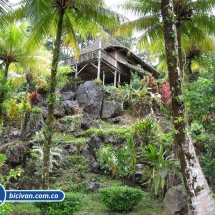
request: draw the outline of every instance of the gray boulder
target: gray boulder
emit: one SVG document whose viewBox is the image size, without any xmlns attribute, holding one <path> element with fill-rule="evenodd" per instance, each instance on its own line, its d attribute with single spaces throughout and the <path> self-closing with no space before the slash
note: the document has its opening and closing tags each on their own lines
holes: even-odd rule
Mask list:
<svg viewBox="0 0 215 215">
<path fill-rule="evenodd" d="M 79 108 L 79 105 L 77 101 L 76 100 L 74 101 L 66 100 L 63 102 L 63 106 L 65 110 L 66 115 L 71 115 L 76 114 L 77 110 L 75 109 Z"/>
<path fill-rule="evenodd" d="M 117 144 L 118 143 L 118 139 L 117 139 L 115 134 L 112 134 L 105 136 L 104 141 L 105 143 L 112 144 Z"/>
<path fill-rule="evenodd" d="M 107 121 L 108 122 L 112 124 L 117 124 L 121 121 L 121 117 L 119 116 L 118 116 L 114 118 L 110 118 L 106 119 Z"/>
<path fill-rule="evenodd" d="M 102 109 L 101 118 L 105 119 L 112 118 L 123 115 L 123 111 L 122 104 L 119 103 L 121 102 L 115 101 L 109 101 L 105 99 L 103 102 Z"/>
<path fill-rule="evenodd" d="M 75 92 L 77 89 L 79 85 L 80 84 L 76 82 L 78 81 L 74 80 L 74 82 L 72 81 L 64 86 L 60 91 L 61 93 L 70 91 Z"/>
<path fill-rule="evenodd" d="M 81 127 L 84 129 L 88 129 L 92 127 L 97 128 L 101 127 L 99 125 L 99 123 L 98 123 L 91 118 L 88 113 L 84 113 L 83 115 L 82 124 L 81 122 Z"/>
<path fill-rule="evenodd" d="M 100 170 L 100 166 L 98 162 L 94 161 L 90 160 L 92 161 L 89 161 L 89 165 L 91 172 L 96 173 L 94 174 L 98 174 Z"/>
<path fill-rule="evenodd" d="M 64 106 L 62 103 L 58 105 L 54 110 L 54 116 L 58 118 L 61 118 L 65 116 L 65 111 Z"/>
<path fill-rule="evenodd" d="M 75 146 L 71 144 L 67 144 L 64 148 L 65 152 L 66 150 L 65 154 L 72 155 L 74 155 L 76 151 L 76 147 Z"/>
<path fill-rule="evenodd" d="M 42 116 L 37 119 L 35 119 L 31 116 L 30 115 L 30 120 L 28 122 L 25 130 L 24 133 L 28 133 L 29 132 L 31 133 L 35 131 L 39 131 L 44 125 L 45 124 L 44 120 Z"/>
<path fill-rule="evenodd" d="M 15 167 L 19 165 L 23 165 L 25 164 L 26 156 L 27 156 L 26 152 L 26 148 L 24 144 L 25 143 L 19 142 L 15 142 L 14 144 L 8 145 L 7 149 L 6 150 L 6 156 L 7 158 L 6 163 L 11 167 Z"/>
<path fill-rule="evenodd" d="M 108 187 L 107 186 L 107 185 L 96 183 L 98 182 L 90 182 L 89 187 L 88 185 L 88 189 L 92 192 L 95 192 L 102 188 Z"/>
<path fill-rule="evenodd" d="M 74 100 L 75 96 L 75 93 L 72 91 L 68 91 L 66 92 L 62 92 L 61 95 L 62 100 Z"/>
<path fill-rule="evenodd" d="M 97 83 L 96 83 L 93 81 L 87 81 L 83 84 L 81 84 L 76 92 L 76 99 L 77 99 L 79 104 L 84 108 L 84 112 L 87 112 L 91 118 L 96 119 L 96 118 L 100 118 L 101 110 L 103 99 L 104 94 L 102 88 L 102 86 Z"/>
<path fill-rule="evenodd" d="M 89 162 L 93 160 L 95 160 L 92 155 L 89 151 L 89 150 L 83 147 L 81 151 L 81 155 Z"/>
<path fill-rule="evenodd" d="M 169 190 L 167 192 L 165 196 L 164 201 L 165 209 L 173 214 L 182 215 L 186 215 L 188 211 L 187 202 L 187 198 L 186 189 L 181 185 L 177 185 L 179 186 L 174 186 Z"/>
<path fill-rule="evenodd" d="M 86 142 L 88 146 L 88 149 L 93 156 L 96 157 L 96 153 L 95 153 L 98 148 L 99 150 L 100 145 L 101 147 L 101 142 L 102 142 L 100 138 L 95 136 L 92 136 L 89 140 L 88 138 Z"/>
</svg>

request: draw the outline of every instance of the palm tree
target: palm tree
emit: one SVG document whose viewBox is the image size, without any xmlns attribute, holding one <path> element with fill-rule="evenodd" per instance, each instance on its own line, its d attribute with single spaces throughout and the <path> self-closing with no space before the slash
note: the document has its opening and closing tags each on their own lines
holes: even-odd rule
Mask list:
<svg viewBox="0 0 215 215">
<path fill-rule="evenodd" d="M 30 47 L 31 49 L 35 49 L 41 42 L 46 37 L 51 35 L 55 38 L 54 45 L 52 64 L 50 82 L 48 104 L 48 114 L 46 122 L 45 142 L 43 148 L 44 152 L 43 167 L 43 189 L 49 189 L 49 166 L 50 148 L 52 140 L 52 134 L 54 130 L 54 117 L 53 115 L 55 103 L 55 94 L 57 69 L 59 58 L 60 46 L 62 41 L 73 49 L 74 54 L 77 56 L 79 53 L 79 47 L 76 38 L 78 36 L 84 39 L 88 36 L 92 37 L 103 36 L 107 36 L 102 27 L 108 28 L 113 27 L 119 22 L 119 18 L 117 14 L 105 8 L 104 1 L 102 0 L 46 0 L 48 1 L 40 0 L 22 0 L 21 2 L 26 12 L 26 16 L 30 18 L 32 25 L 32 35 L 29 41 Z"/>
<path fill-rule="evenodd" d="M 3 103 L 4 102 L 9 91 L 8 84 L 7 85 L 8 77 L 8 73 L 10 65 L 21 60 L 25 54 L 25 49 L 24 51 L 23 45 L 26 39 L 27 35 L 27 26 L 26 22 L 23 22 L 19 24 L 12 23 L 8 25 L 1 29 L 0 34 L 0 58 L 1 62 L 0 67 L 1 68 L 0 73 L 0 118 L 2 121 L 3 115 L 3 111 L 2 107 Z"/>
<path fill-rule="evenodd" d="M 176 149 L 179 153 L 180 160 L 182 173 L 187 192 L 190 198 L 189 201 L 190 205 L 189 210 L 189 214 L 202 215 L 207 215 L 215 213 L 215 202 L 212 198 L 211 192 L 203 173 L 196 155 L 194 147 L 190 136 L 185 134 L 184 130 L 186 126 L 184 120 L 179 120 L 184 118 L 184 102 L 177 99 L 181 96 L 183 96 L 181 82 L 179 64 L 179 57 L 177 43 L 177 30 L 174 18 L 173 1 L 171 0 L 161 0 L 161 11 L 163 23 L 163 28 L 165 45 L 167 62 L 168 68 L 169 79 L 172 91 L 172 114 L 174 125 L 175 130 L 177 131 L 174 136 L 174 145 Z"/>
<path fill-rule="evenodd" d="M 12 63 L 20 61 L 22 59 L 25 52 L 23 45 L 24 45 L 25 41 L 27 38 L 27 30 L 28 24 L 24 22 L 18 24 L 16 23 L 12 23 L 6 27 L 0 30 L 0 54 L 1 66 L 3 69 L 3 73 L 2 77 L 6 78 L 7 80 L 8 76 L 9 67 Z"/>
<path fill-rule="evenodd" d="M 27 100 L 31 83 L 33 82 L 38 83 L 42 83 L 42 82 L 46 84 L 45 80 L 44 82 L 45 77 L 46 77 L 50 76 L 51 68 L 51 61 L 52 55 L 50 51 L 47 51 L 45 47 L 41 46 L 40 49 L 39 49 L 34 52 L 30 54 L 29 52 L 27 56 L 20 57 L 18 62 L 13 64 L 10 68 L 16 73 L 21 75 L 26 79 L 24 80 L 19 78 L 19 83 L 21 80 L 22 84 L 24 81 L 26 84 L 26 100 Z M 24 133 L 29 119 L 29 115 L 28 113 L 24 113 L 22 122 L 21 131 Z M 13 77 L 9 80 L 15 81 L 16 78 Z"/>
<path fill-rule="evenodd" d="M 189 54 L 187 49 L 188 42 L 190 46 L 193 45 L 197 47 L 198 50 L 201 47 L 202 41 L 208 41 L 211 45 L 211 40 L 208 39 L 208 35 L 215 34 L 214 23 L 215 25 L 215 18 L 212 14 L 212 10 L 215 5 L 215 0 L 211 0 L 206 2 L 201 0 L 191 1 L 193 0 L 173 0 L 173 6 L 174 18 L 176 22 L 176 26 L 177 30 L 175 33 L 177 34 L 180 69 L 182 72 L 183 68 L 183 64 L 185 63 L 185 54 Z M 164 56 L 160 50 L 164 50 L 164 48 L 156 43 L 157 40 L 161 40 L 163 37 L 160 6 L 160 1 L 154 0 L 127 0 L 125 4 L 119 6 L 123 9 L 130 11 L 139 17 L 138 19 L 128 22 L 118 27 L 116 31 L 117 34 L 126 35 L 130 35 L 133 30 L 143 32 L 138 39 L 138 45 L 140 49 L 147 48 L 152 44 L 162 57 Z M 156 48 L 155 44 L 159 45 Z"/>
<path fill-rule="evenodd" d="M 193 36 L 185 37 L 184 38 L 182 34 L 181 43 L 183 53 L 182 55 L 184 60 L 183 61 L 183 65 L 184 74 L 183 78 L 187 84 L 190 80 L 189 79 L 194 70 L 200 70 L 204 67 L 204 63 L 201 59 L 202 54 L 207 52 L 211 52 L 215 50 L 215 45 L 213 39 L 213 37 L 205 35 L 202 39 L 202 40 L 197 43 L 193 40 Z M 154 40 L 153 43 L 146 43 L 138 47 L 141 49 L 149 51 L 151 60 L 159 59 L 159 64 L 157 65 L 157 69 L 163 73 L 165 75 L 167 68 L 165 51 L 165 47 L 163 46 L 164 42 L 164 41 L 163 37 L 158 40 Z"/>
</svg>

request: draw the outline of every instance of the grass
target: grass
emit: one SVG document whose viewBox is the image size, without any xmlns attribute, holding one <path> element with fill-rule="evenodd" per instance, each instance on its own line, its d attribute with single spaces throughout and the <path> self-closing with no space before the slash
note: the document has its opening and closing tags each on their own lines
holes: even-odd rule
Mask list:
<svg viewBox="0 0 215 215">
<path fill-rule="evenodd" d="M 74 215 L 168 215 L 168 213 L 164 210 L 162 200 L 158 199 L 153 199 L 149 193 L 150 192 L 145 191 L 145 196 L 139 204 L 131 211 L 127 213 L 118 213 L 109 211 L 99 200 L 98 193 L 93 193 L 88 190 L 89 182 L 95 182 L 109 186 L 121 185 L 122 183 L 120 180 L 114 179 L 111 176 L 91 173 L 89 169 L 88 164 L 82 156 L 77 156 L 73 155 L 68 158 L 67 156 L 66 169 L 59 169 L 63 175 L 58 178 L 52 178 L 51 180 L 50 189 L 57 190 L 59 189 L 65 192 L 77 192 L 81 193 L 84 206 L 80 211 L 75 213 Z M 39 209 L 34 206 L 33 203 L 12 203 L 14 215 L 39 215 L 40 213 Z"/>
<path fill-rule="evenodd" d="M 164 210 L 162 201 L 159 199 L 151 199 L 148 194 L 147 196 L 149 197 L 145 197 L 132 211 L 125 213 L 120 213 L 108 211 L 108 209 L 99 201 L 98 194 L 96 193 L 90 193 L 86 194 L 82 194 L 83 198 L 84 206 L 79 212 L 74 213 L 74 215 L 170 215 L 169 213 Z M 14 215 L 39 215 L 39 209 L 34 206 L 33 203 L 13 203 L 13 209 Z"/>
<path fill-rule="evenodd" d="M 97 193 L 92 193 L 94 194 L 88 194 L 84 195 L 83 199 L 84 203 L 84 209 L 83 207 L 81 211 L 75 213 L 74 215 L 169 215 L 167 214 L 169 213 L 164 210 L 162 201 L 159 199 L 144 198 L 132 211 L 126 213 L 122 213 L 112 212 L 110 211 L 99 201 Z"/>
<path fill-rule="evenodd" d="M 24 202 L 20 203 L 22 202 L 15 202 L 17 203 L 12 203 L 13 211 L 14 215 L 39 215 L 40 210 L 34 206 L 34 204 L 30 202 L 31 203 Z"/>
</svg>

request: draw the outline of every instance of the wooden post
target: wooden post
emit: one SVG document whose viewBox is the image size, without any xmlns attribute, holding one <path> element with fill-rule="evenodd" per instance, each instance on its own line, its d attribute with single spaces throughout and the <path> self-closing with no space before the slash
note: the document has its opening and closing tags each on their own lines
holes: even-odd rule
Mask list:
<svg viewBox="0 0 215 215">
<path fill-rule="evenodd" d="M 105 85 L 105 74 L 103 70 L 103 85 Z"/>
<path fill-rule="evenodd" d="M 117 71 L 118 70 L 115 70 L 114 77 L 114 87 L 116 87 Z M 117 56 L 118 58 L 117 54 L 117 50 L 115 53 L 115 68 L 117 68 Z"/>
<path fill-rule="evenodd" d="M 119 72 L 118 77 L 118 85 L 120 85 L 121 78 L 121 74 Z"/>
<path fill-rule="evenodd" d="M 116 83 L 117 75 L 117 71 L 115 69 L 114 76 L 114 87 L 116 87 Z"/>
<path fill-rule="evenodd" d="M 98 66 L 97 79 L 100 79 L 100 73 L 101 59 L 101 39 L 99 42 L 99 47 L 98 60 Z"/>
</svg>

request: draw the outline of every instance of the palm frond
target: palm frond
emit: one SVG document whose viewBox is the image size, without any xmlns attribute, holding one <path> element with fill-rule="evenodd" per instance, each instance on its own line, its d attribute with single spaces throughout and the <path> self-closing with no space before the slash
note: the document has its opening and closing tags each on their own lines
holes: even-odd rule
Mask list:
<svg viewBox="0 0 215 215">
<path fill-rule="evenodd" d="M 202 0 L 198 0 L 196 1 L 190 1 L 190 7 L 193 8 L 195 9 L 193 10 L 200 12 L 207 13 L 211 12 L 212 15 L 212 10 L 213 10 L 215 5 L 215 1 L 213 0 L 208 0 L 206 1 Z"/>
<path fill-rule="evenodd" d="M 153 29 L 156 24 L 159 23 L 159 18 L 156 16 L 146 16 L 129 22 L 127 22 L 119 26 L 114 30 L 114 34 L 117 35 L 123 35 L 132 36 L 130 35 L 134 32 L 137 32 L 145 30 L 146 31 L 150 29 Z"/>
<path fill-rule="evenodd" d="M 68 10 L 64 18 L 64 23 L 65 27 L 63 29 L 64 44 L 72 48 L 73 51 L 75 56 L 78 57 L 80 53 L 80 49 L 77 42 L 77 36 L 75 30 L 74 32 L 74 27 L 73 23 L 75 23 L 76 18 L 72 12 L 71 14 Z"/>
<path fill-rule="evenodd" d="M 145 16 L 151 14 L 149 15 L 159 14 L 160 12 L 160 2 L 155 0 L 129 0 L 122 4 L 119 4 L 118 7 L 122 9 L 130 12 L 136 16 Z"/>
<path fill-rule="evenodd" d="M 195 14 L 192 19 L 192 24 L 199 28 L 206 34 L 215 34 L 215 27 L 214 29 L 215 23 L 215 17 L 214 15 L 210 15 L 205 13 L 197 13 L 199 14 Z"/>
<path fill-rule="evenodd" d="M 30 38 L 28 40 L 25 45 L 26 49 L 30 52 L 35 51 L 51 33 L 53 30 L 54 28 L 56 31 L 57 22 L 58 18 L 57 13 L 58 15 L 58 11 L 54 11 L 50 14 L 45 14 L 42 16 L 40 18 L 39 22 L 37 22 L 33 25 L 32 25 Z M 52 18 L 49 17 L 51 16 Z"/>
<path fill-rule="evenodd" d="M 12 10 L 11 3 L 7 0 L 1 0 L 0 3 L 0 13 L 1 15 L 4 14 L 9 11 Z"/>
</svg>

